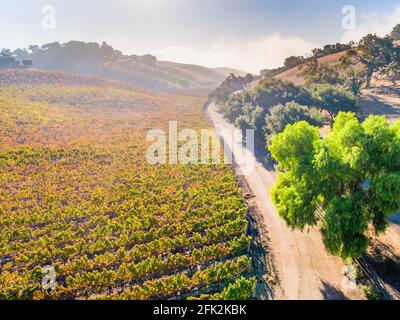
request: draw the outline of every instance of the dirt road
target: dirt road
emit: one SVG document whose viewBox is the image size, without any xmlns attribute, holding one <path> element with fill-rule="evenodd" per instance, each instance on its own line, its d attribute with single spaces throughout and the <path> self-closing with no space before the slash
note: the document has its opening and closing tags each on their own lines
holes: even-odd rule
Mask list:
<svg viewBox="0 0 400 320">
<path fill-rule="evenodd" d="M 253 156 L 254 170 L 247 175 L 246 179 L 255 197 L 255 201 L 265 220 L 271 242 L 271 248 L 275 265 L 280 283 L 281 292 L 277 292 L 276 299 L 307 300 L 334 299 L 362 299 L 363 295 L 358 288 L 350 285 L 343 276 L 344 265 L 341 259 L 329 256 L 325 251 L 320 233 L 315 229 L 306 232 L 292 231 L 278 215 L 269 195 L 269 190 L 275 183 L 275 172 L 271 169 L 267 169 L 265 164 Z M 226 139 L 225 135 L 234 128 L 217 112 L 215 104 L 208 106 L 207 112 L 214 125 L 217 135 Z M 245 152 L 243 149 L 238 152 Z M 247 172 L 249 168 L 244 168 Z M 238 164 L 239 168 L 243 166 Z"/>
</svg>

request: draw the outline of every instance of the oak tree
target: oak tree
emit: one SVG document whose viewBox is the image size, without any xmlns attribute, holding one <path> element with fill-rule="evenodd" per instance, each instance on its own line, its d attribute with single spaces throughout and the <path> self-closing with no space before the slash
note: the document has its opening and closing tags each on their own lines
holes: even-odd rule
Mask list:
<svg viewBox="0 0 400 320">
<path fill-rule="evenodd" d="M 370 88 L 372 77 L 375 73 L 380 71 L 393 61 L 394 45 L 392 41 L 389 37 L 381 38 L 376 35 L 370 34 L 361 39 L 361 40 L 356 48 L 349 50 L 342 60 L 342 65 L 355 65 L 362 64 L 366 69 L 366 88 Z"/>
<path fill-rule="evenodd" d="M 292 228 L 303 229 L 307 226 L 314 226 L 321 219 L 321 229 L 324 243 L 328 253 L 346 258 L 361 256 L 365 251 L 369 242 L 368 233 L 370 227 L 378 234 L 385 231 L 388 225 L 388 217 L 400 209 L 400 136 L 400 122 L 390 125 L 383 117 L 371 116 L 361 124 L 353 113 L 340 113 L 336 118 L 332 131 L 322 140 L 318 129 L 305 122 L 301 122 L 287 126 L 284 132 L 273 137 L 269 149 L 272 156 L 278 163 L 278 182 L 271 192 L 272 199 L 279 213 Z"/>
</svg>

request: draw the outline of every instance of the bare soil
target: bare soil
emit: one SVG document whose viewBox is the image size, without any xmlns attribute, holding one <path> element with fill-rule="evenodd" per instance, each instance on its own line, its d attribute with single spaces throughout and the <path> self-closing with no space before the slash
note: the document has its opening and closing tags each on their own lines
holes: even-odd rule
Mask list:
<svg viewBox="0 0 400 320">
<path fill-rule="evenodd" d="M 360 118 L 364 118 L 370 115 L 382 115 L 386 117 L 390 122 L 393 122 L 400 119 L 400 84 L 399 82 L 395 84 L 389 82 L 383 81 L 374 81 L 373 83 L 374 87 L 370 89 L 364 89 L 358 103 L 358 113 Z"/>
</svg>

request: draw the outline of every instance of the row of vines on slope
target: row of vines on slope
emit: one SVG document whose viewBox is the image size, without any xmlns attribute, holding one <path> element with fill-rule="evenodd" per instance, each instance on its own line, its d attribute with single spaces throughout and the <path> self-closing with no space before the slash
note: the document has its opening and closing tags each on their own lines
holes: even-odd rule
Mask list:
<svg viewBox="0 0 400 320">
<path fill-rule="evenodd" d="M 244 286 L 240 281 L 247 281 L 246 290 L 236 298 L 252 298 L 255 280 L 251 276 L 251 260 L 248 255 L 251 238 L 247 234 L 246 205 L 231 169 L 223 165 L 149 165 L 146 161 L 146 133 L 150 128 L 167 129 L 169 120 L 177 120 L 180 127 L 200 129 L 209 127 L 202 113 L 202 98 L 162 94 L 156 95 L 143 91 L 134 91 L 121 87 L 97 87 L 93 84 L 81 86 L 41 84 L 30 86 L 5 86 L 0 89 L 0 299 L 149 299 L 210 294 L 230 297 L 237 286 Z M 47 291 L 42 288 L 42 266 L 51 265 L 56 269 L 56 289 Z"/>
</svg>

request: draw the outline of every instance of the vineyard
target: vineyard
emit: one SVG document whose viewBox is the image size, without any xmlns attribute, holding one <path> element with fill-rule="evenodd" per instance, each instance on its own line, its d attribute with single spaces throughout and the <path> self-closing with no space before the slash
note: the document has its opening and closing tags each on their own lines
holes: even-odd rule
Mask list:
<svg viewBox="0 0 400 320">
<path fill-rule="evenodd" d="M 169 120 L 177 120 L 180 128 L 202 129 L 209 127 L 202 110 L 203 98 L 163 94 L 98 80 L 82 81 L 69 75 L 55 74 L 47 82 L 44 74 L 0 74 L 0 299 L 246 299 L 254 297 L 255 285 L 249 253 L 251 238 L 248 234 L 247 206 L 231 168 L 223 165 L 149 165 L 146 161 L 146 132 L 152 128 L 167 129 Z M 53 291 L 42 288 L 43 266 L 55 267 L 57 285 Z"/>
</svg>

